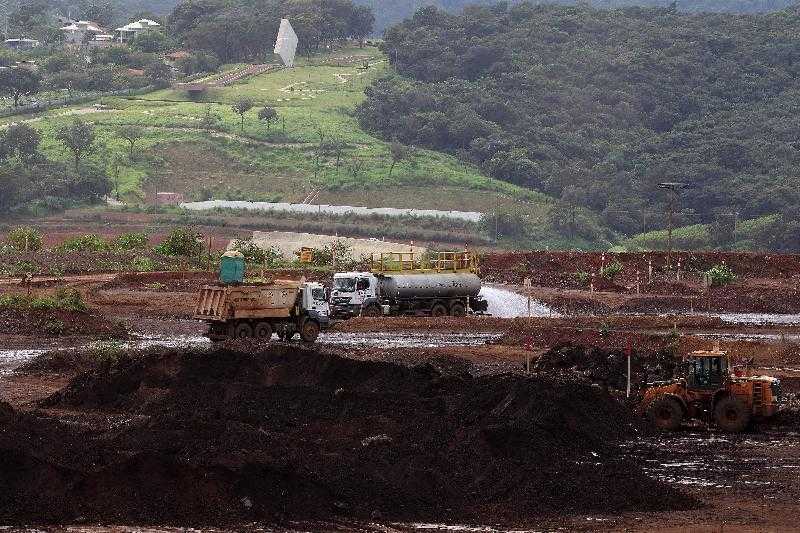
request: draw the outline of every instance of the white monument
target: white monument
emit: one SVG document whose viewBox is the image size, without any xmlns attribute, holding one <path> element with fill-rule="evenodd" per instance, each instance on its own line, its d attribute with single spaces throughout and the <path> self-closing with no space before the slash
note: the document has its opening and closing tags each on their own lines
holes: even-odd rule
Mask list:
<svg viewBox="0 0 800 533">
<path fill-rule="evenodd" d="M 279 30 L 274 50 L 274 53 L 279 55 L 286 67 L 293 67 L 298 43 L 298 38 L 288 19 L 282 19 Z"/>
</svg>

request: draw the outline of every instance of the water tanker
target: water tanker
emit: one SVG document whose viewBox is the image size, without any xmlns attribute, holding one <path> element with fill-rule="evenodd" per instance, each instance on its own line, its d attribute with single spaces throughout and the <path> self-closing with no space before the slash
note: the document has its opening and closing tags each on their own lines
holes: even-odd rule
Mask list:
<svg viewBox="0 0 800 533">
<path fill-rule="evenodd" d="M 470 313 L 482 313 L 488 310 L 487 302 L 480 296 L 481 284 L 473 256 L 460 252 L 445 252 L 423 266 L 410 254 L 390 254 L 389 258 L 382 256 L 380 262 L 373 261 L 373 270 L 369 272 L 342 272 L 334 275 L 334 282 L 330 300 L 331 316 L 337 318 L 347 318 L 355 316 L 387 316 L 410 315 L 435 316 L 463 316 Z"/>
</svg>

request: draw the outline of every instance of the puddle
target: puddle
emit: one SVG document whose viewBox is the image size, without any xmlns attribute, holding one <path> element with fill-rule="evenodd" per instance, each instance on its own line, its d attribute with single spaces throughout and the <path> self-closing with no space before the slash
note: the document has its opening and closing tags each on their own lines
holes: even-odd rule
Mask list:
<svg viewBox="0 0 800 533">
<path fill-rule="evenodd" d="M 7 374 L 14 370 L 15 368 L 42 353 L 44 353 L 49 350 L 39 349 L 22 349 L 18 350 L 0 350 L 0 376 Z"/>
<path fill-rule="evenodd" d="M 800 315 L 796 314 L 781 314 L 759 313 L 715 313 L 700 313 L 696 315 L 703 316 L 717 317 L 727 323 L 738 325 L 800 325 Z"/>
<path fill-rule="evenodd" d="M 757 436 L 749 435 L 720 435 L 696 433 L 679 436 L 667 436 L 655 437 L 624 445 L 632 455 L 642 460 L 644 471 L 653 478 L 675 485 L 687 487 L 750 490 L 784 483 L 780 476 L 781 471 L 790 472 L 793 477 L 798 467 L 796 454 L 793 449 L 800 444 L 797 436 L 784 434 L 778 435 L 766 432 Z"/>
<path fill-rule="evenodd" d="M 476 333 L 449 333 L 443 334 L 394 332 L 388 333 L 337 333 L 325 333 L 320 336 L 317 342 L 322 344 L 337 345 L 349 345 L 380 348 L 424 348 L 458 346 L 480 346 L 499 339 L 502 334 Z"/>
</svg>

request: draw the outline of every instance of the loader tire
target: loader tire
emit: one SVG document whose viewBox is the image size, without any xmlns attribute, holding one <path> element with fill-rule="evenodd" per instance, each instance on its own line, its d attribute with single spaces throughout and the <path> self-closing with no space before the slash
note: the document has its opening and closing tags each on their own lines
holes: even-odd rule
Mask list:
<svg viewBox="0 0 800 533">
<path fill-rule="evenodd" d="M 300 334 L 302 341 L 309 343 L 315 342 L 319 334 L 321 329 L 319 323 L 315 320 L 311 319 L 307 319 L 303 321 L 300 327 Z"/>
<path fill-rule="evenodd" d="M 751 414 L 744 402 L 733 396 L 726 396 L 719 400 L 714 407 L 714 420 L 717 426 L 723 431 L 733 433 L 740 432 L 746 429 L 750 421 Z"/>
<path fill-rule="evenodd" d="M 249 338 L 253 336 L 253 328 L 249 324 L 245 323 L 240 323 L 235 327 L 234 331 L 234 335 L 233 335 L 235 339 L 242 339 Z"/>
<path fill-rule="evenodd" d="M 273 333 L 273 329 L 271 324 L 267 322 L 260 322 L 255 326 L 254 331 L 254 335 L 256 339 L 265 341 L 269 341 L 271 338 Z"/>
<path fill-rule="evenodd" d="M 676 399 L 668 396 L 660 396 L 651 402 L 646 411 L 646 415 L 649 421 L 661 430 L 670 431 L 677 430 L 680 426 L 684 416 L 682 407 Z"/>
</svg>

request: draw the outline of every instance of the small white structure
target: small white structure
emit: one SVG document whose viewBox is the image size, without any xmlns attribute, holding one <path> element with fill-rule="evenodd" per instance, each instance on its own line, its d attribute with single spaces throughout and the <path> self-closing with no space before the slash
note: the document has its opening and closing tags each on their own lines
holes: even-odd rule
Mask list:
<svg viewBox="0 0 800 533">
<path fill-rule="evenodd" d="M 60 28 L 65 37 L 65 41 L 69 44 L 82 44 L 82 43 L 95 40 L 97 35 L 101 35 L 107 33 L 97 24 L 90 21 L 77 21 Z"/>
<path fill-rule="evenodd" d="M 279 30 L 274 50 L 274 53 L 279 55 L 286 67 L 293 67 L 298 43 L 298 38 L 288 19 L 282 19 Z"/>
<path fill-rule="evenodd" d="M 139 20 L 125 25 L 115 30 L 118 35 L 118 41 L 125 43 L 132 41 L 140 33 L 151 30 L 161 28 L 159 23 L 149 19 L 141 19 Z"/>
<path fill-rule="evenodd" d="M 38 47 L 41 42 L 35 39 L 21 38 L 18 39 L 6 39 L 3 44 L 8 48 L 15 50 L 29 50 Z"/>
</svg>

